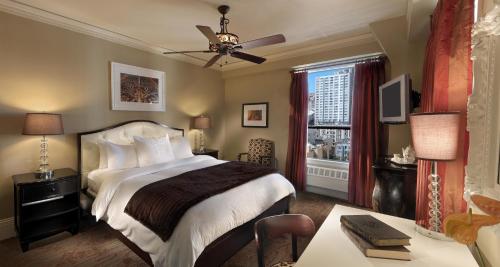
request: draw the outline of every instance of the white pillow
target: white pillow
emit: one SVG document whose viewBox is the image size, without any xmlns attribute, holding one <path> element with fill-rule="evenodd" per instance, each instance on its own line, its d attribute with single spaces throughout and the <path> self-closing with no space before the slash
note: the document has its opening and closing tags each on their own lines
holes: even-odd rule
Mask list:
<svg viewBox="0 0 500 267">
<path fill-rule="evenodd" d="M 134 145 L 120 145 L 109 142 L 104 142 L 106 148 L 107 162 L 107 167 L 110 169 L 121 169 L 132 168 L 137 167 L 137 154 Z"/>
<path fill-rule="evenodd" d="M 104 140 L 101 140 L 97 142 L 97 144 L 99 151 L 99 169 L 104 169 L 108 167 L 108 160 L 106 150 L 106 145 Z"/>
<path fill-rule="evenodd" d="M 171 139 L 170 140 L 171 144 L 173 153 L 176 159 L 181 159 L 190 157 L 194 156 L 192 152 L 192 147 L 191 149 L 190 143 L 188 139 L 184 137 L 175 137 Z"/>
<path fill-rule="evenodd" d="M 134 140 L 139 166 L 142 167 L 151 165 L 161 163 L 167 162 L 175 159 L 169 139 L 168 134 L 167 136 L 158 138 L 147 138 L 136 136 L 134 136 Z"/>
</svg>

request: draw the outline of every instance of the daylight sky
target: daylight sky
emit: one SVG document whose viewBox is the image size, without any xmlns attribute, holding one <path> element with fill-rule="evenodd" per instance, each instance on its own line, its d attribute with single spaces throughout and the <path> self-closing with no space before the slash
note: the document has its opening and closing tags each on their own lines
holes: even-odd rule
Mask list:
<svg viewBox="0 0 500 267">
<path fill-rule="evenodd" d="M 324 76 L 333 74 L 333 70 L 324 70 L 326 71 L 310 72 L 308 75 L 308 89 L 309 93 L 315 92 L 315 78 L 320 76 Z"/>
</svg>

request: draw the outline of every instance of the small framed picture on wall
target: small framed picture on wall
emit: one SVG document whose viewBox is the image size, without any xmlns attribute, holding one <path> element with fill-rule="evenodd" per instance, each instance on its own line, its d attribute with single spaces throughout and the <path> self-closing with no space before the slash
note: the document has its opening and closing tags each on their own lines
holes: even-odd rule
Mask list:
<svg viewBox="0 0 500 267">
<path fill-rule="evenodd" d="M 267 101 L 262 103 L 246 103 L 242 104 L 242 127 L 246 127 L 267 128 L 268 126 L 268 107 L 269 105 Z"/>
</svg>

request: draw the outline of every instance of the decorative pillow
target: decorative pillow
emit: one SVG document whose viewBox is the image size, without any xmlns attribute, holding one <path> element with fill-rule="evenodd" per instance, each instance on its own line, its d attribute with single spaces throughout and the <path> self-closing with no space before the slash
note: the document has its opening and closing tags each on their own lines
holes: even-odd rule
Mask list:
<svg viewBox="0 0 500 267">
<path fill-rule="evenodd" d="M 171 139 L 170 140 L 171 144 L 173 153 L 176 159 L 181 159 L 190 157 L 194 156 L 188 139 L 184 137 L 175 137 Z"/>
<path fill-rule="evenodd" d="M 107 164 L 108 169 L 121 169 L 132 168 L 137 167 L 137 154 L 134 145 L 120 145 L 109 142 L 104 142 L 106 148 Z"/>
<path fill-rule="evenodd" d="M 169 139 L 168 134 L 167 136 L 158 138 L 147 138 L 136 136 L 134 136 L 134 140 L 139 166 L 142 167 L 151 165 L 161 163 L 167 162 L 175 159 Z"/>
<path fill-rule="evenodd" d="M 104 140 L 101 140 L 97 142 L 97 145 L 99 149 L 99 169 L 104 169 L 108 168 L 108 160 L 106 150 L 106 145 Z"/>
</svg>

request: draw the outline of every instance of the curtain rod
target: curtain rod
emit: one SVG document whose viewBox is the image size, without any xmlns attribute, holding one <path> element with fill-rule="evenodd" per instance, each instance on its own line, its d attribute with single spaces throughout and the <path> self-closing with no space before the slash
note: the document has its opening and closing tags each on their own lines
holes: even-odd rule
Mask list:
<svg viewBox="0 0 500 267">
<path fill-rule="evenodd" d="M 386 55 L 382 53 L 374 53 L 370 54 L 366 54 L 366 55 L 350 57 L 332 60 L 315 63 L 297 66 L 292 68 L 293 71 L 296 72 L 314 70 L 319 70 L 325 68 L 329 68 L 336 65 L 347 65 L 351 64 L 360 63 L 369 60 L 386 58 Z"/>
</svg>

